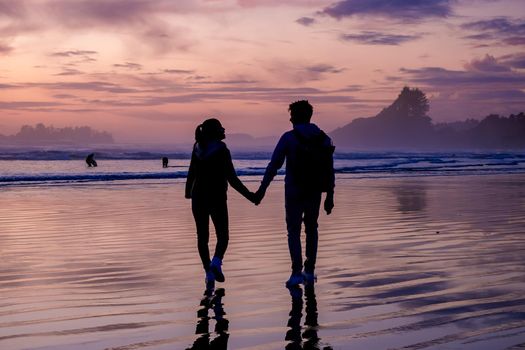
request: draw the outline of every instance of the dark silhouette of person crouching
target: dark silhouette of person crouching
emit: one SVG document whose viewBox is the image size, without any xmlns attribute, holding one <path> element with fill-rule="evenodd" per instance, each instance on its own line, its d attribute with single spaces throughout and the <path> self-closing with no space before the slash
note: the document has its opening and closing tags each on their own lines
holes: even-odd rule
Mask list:
<svg viewBox="0 0 525 350">
<path fill-rule="evenodd" d="M 94 158 L 94 153 L 90 153 L 86 158 L 86 162 L 89 168 L 90 167 L 97 167 L 97 163 Z"/>
<path fill-rule="evenodd" d="M 236 190 L 250 201 L 255 202 L 255 194 L 249 191 L 238 178 L 233 165 L 230 153 L 223 140 L 225 136 L 225 130 L 217 119 L 212 118 L 206 120 L 195 129 L 195 141 L 188 172 L 185 193 L 185 198 L 191 198 L 192 211 L 196 225 L 199 253 L 206 275 L 206 283 L 208 288 L 214 288 L 215 281 L 224 282 L 225 278 L 221 270 L 222 261 L 228 245 L 229 235 L 229 228 L 227 202 L 227 191 L 228 183 Z M 217 241 L 213 259 L 210 260 L 208 244 L 209 240 L 209 220 L 210 216 L 215 227 Z"/>
</svg>

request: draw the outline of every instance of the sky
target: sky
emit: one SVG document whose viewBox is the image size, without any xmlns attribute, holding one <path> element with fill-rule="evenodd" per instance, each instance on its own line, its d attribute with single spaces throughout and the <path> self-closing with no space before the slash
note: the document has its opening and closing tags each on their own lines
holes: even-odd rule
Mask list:
<svg viewBox="0 0 525 350">
<path fill-rule="evenodd" d="M 430 101 L 430 117 L 436 122 L 481 118 L 492 113 L 504 115 L 525 111 L 525 0 L 515 0 L 163 0 L 0 0 L 0 134 L 15 134 L 22 125 L 41 123 L 58 127 L 87 125 L 98 130 L 111 132 L 117 142 L 152 143 L 177 143 L 191 141 L 196 126 L 206 118 L 215 117 L 221 120 L 228 133 L 245 133 L 258 137 L 277 135 L 290 128 L 287 107 L 293 100 L 308 99 L 314 106 L 314 122 L 328 132 L 357 118 L 374 116 L 396 98 L 403 86 L 418 87 L 426 93 Z"/>
</svg>

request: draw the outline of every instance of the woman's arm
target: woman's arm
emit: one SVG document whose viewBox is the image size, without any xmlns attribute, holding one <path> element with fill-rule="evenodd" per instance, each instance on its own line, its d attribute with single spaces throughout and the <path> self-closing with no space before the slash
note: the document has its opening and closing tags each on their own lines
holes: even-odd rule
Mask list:
<svg viewBox="0 0 525 350">
<path fill-rule="evenodd" d="M 225 159 L 226 175 L 228 183 L 237 191 L 246 198 L 251 201 L 253 201 L 253 194 L 246 187 L 241 181 L 238 177 L 234 168 L 230 152 L 226 147 L 225 150 Z"/>
</svg>

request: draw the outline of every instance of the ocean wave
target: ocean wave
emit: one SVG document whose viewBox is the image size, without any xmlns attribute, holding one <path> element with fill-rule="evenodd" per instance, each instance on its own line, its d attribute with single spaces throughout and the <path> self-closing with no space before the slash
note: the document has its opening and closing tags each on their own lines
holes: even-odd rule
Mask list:
<svg viewBox="0 0 525 350">
<path fill-rule="evenodd" d="M 78 149 L 64 150 L 20 149 L 2 149 L 0 156 L 0 160 L 84 160 L 88 154 L 95 153 L 96 159 L 105 160 L 147 160 L 160 159 L 165 156 L 171 159 L 189 159 L 191 155 L 190 150 L 182 152 L 170 151 L 171 150 L 162 151 L 107 149 Z M 505 161 L 510 160 L 525 161 L 525 154 L 516 152 L 426 152 L 422 153 L 416 152 L 340 152 L 336 151 L 333 158 L 341 160 L 386 160 L 403 160 L 411 162 L 427 162 L 444 164 L 445 163 L 456 163 L 463 159 L 480 160 L 490 160 Z M 244 160 L 265 160 L 271 158 L 271 152 L 259 151 L 244 151 L 232 150 L 232 154 L 235 159 Z"/>
<path fill-rule="evenodd" d="M 0 184 L 18 183 L 49 182 L 80 182 L 103 181 L 130 180 L 162 179 L 173 179 L 184 178 L 188 175 L 186 171 L 180 171 L 182 172 L 158 173 L 111 173 L 89 174 L 50 174 L 28 175 L 24 175 L 0 176 Z"/>
<path fill-rule="evenodd" d="M 492 164 L 485 163 L 463 164 L 454 164 L 444 163 L 439 166 L 417 166 L 411 162 L 394 162 L 390 164 L 335 167 L 335 173 L 343 175 L 370 175 L 371 177 L 379 175 L 399 176 L 408 175 L 414 176 L 437 175 L 448 175 L 452 174 L 465 175 L 507 173 L 525 173 L 525 166 L 520 166 L 519 162 L 498 163 Z M 181 179 L 186 178 L 187 170 L 182 171 L 160 172 L 115 172 L 93 173 L 53 174 L 28 174 L 0 175 L 0 186 L 5 186 L 21 184 L 52 183 L 77 183 L 134 180 L 158 180 Z M 265 167 L 248 167 L 237 170 L 238 176 L 246 177 L 255 176 L 264 176 Z M 285 171 L 281 169 L 277 175 L 284 175 Z"/>
<path fill-rule="evenodd" d="M 85 150 L 64 150 L 66 151 L 49 150 L 10 151 L 5 151 L 0 154 L 0 160 L 33 160 L 37 161 L 54 160 L 84 160 L 88 154 L 95 153 L 96 159 L 111 160 L 141 160 L 160 159 L 163 157 L 167 157 L 171 159 L 190 159 L 190 152 L 160 152 L 138 151 L 103 150 L 99 151 Z"/>
</svg>

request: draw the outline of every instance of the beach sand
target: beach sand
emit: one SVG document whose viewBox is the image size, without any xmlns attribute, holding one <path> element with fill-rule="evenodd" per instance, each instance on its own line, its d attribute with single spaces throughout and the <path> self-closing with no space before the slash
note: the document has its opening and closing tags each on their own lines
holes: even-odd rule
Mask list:
<svg viewBox="0 0 525 350">
<path fill-rule="evenodd" d="M 229 190 L 230 242 L 223 267 L 227 280 L 222 285 L 224 297 L 203 297 L 204 276 L 197 253 L 195 231 L 189 201 L 184 199 L 182 181 L 114 183 L 37 187 L 6 187 L 1 189 L 0 224 L 0 350 L 33 349 L 171 349 L 201 348 L 210 341 L 227 342 L 229 349 L 301 349 L 316 349 L 510 349 L 525 345 L 525 175 L 496 175 L 488 176 L 415 177 L 372 179 L 337 179 L 336 207 L 332 215 L 321 214 L 317 285 L 289 291 L 284 286 L 290 267 L 285 230 L 282 180 L 273 183 L 259 208 Z M 259 184 L 251 179 L 246 185 L 254 191 Z"/>
</svg>

